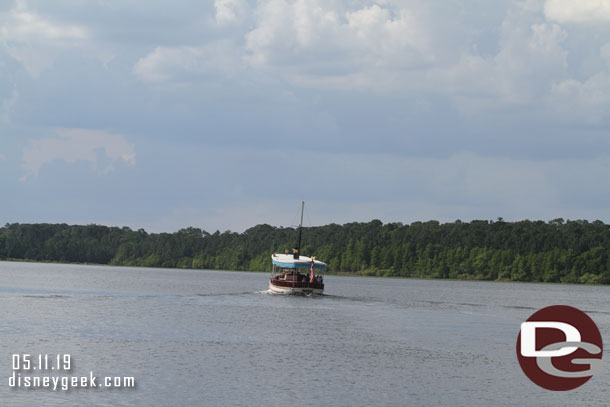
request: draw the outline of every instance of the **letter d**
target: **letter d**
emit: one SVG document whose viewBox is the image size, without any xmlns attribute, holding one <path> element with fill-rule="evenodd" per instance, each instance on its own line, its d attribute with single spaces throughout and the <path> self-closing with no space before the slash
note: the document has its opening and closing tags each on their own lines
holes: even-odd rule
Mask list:
<svg viewBox="0 0 610 407">
<path fill-rule="evenodd" d="M 570 354 L 579 348 L 576 346 L 566 346 L 556 350 L 546 350 L 536 351 L 536 328 L 551 328 L 561 330 L 566 336 L 565 342 L 581 342 L 581 337 L 580 332 L 573 326 L 564 322 L 546 321 L 530 321 L 521 324 L 521 354 L 525 357 L 558 357 Z"/>
<path fill-rule="evenodd" d="M 14 371 L 12 375 L 9 379 L 9 387 L 15 387 L 16 374 Z"/>
</svg>

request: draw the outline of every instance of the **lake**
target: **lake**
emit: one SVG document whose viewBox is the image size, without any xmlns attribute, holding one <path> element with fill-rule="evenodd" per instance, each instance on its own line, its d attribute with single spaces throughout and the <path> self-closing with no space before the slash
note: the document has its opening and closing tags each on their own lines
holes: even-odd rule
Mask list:
<svg viewBox="0 0 610 407">
<path fill-rule="evenodd" d="M 537 387 L 523 374 L 517 362 L 515 346 L 520 324 L 539 308 L 555 304 L 571 305 L 588 313 L 600 329 L 603 338 L 610 338 L 610 287 L 342 277 L 326 276 L 326 295 L 318 297 L 293 297 L 266 294 L 268 274 L 258 273 L 131 268 L 96 266 L 0 262 L 0 406 L 12 406 L 317 406 L 608 406 L 610 375 L 606 368 L 581 387 L 568 392 L 550 392 Z M 68 390 L 9 388 L 13 355 L 71 355 L 71 372 L 19 372 L 23 376 L 46 375 L 135 377 L 136 388 L 79 388 Z"/>
</svg>

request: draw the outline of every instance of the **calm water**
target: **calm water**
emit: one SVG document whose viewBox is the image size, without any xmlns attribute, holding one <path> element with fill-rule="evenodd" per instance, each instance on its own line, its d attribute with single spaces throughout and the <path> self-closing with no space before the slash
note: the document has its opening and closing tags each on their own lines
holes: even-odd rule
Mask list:
<svg viewBox="0 0 610 407">
<path fill-rule="evenodd" d="M 610 287 L 604 287 L 327 277 L 327 295 L 320 297 L 288 297 L 264 294 L 268 275 L 256 273 L 146 269 L 0 262 L 0 405 L 5 406 L 344 406 L 608 406 L 610 390 L 610 373 L 606 369 L 577 390 L 558 393 L 542 390 L 528 380 L 517 365 L 515 345 L 520 323 L 540 307 L 556 304 L 572 305 L 586 311 L 598 325 L 604 338 L 610 338 Z M 47 354 L 70 353 L 75 366 L 70 375 L 135 376 L 136 389 L 79 389 L 64 391 L 9 389 L 13 353 Z"/>
</svg>

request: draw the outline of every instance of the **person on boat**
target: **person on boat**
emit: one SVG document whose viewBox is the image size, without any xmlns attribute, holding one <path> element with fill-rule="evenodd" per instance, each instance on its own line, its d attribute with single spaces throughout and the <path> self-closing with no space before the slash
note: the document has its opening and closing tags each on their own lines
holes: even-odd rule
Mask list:
<svg viewBox="0 0 610 407">
<path fill-rule="evenodd" d="M 314 267 L 315 261 L 315 257 L 312 257 L 310 269 L 310 278 L 309 282 L 312 283 L 313 283 L 315 278 Z"/>
</svg>

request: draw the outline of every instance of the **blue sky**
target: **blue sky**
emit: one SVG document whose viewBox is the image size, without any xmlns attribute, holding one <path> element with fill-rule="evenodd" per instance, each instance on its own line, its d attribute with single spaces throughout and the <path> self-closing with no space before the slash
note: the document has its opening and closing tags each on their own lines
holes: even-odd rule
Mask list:
<svg viewBox="0 0 610 407">
<path fill-rule="evenodd" d="M 398 0 L 235 0 L 155 2 L 150 1 L 2 1 L 0 11 L 0 222 L 96 223 L 171 232 L 186 226 L 239 231 L 260 223 L 289 226 L 297 223 L 300 200 L 306 200 L 308 225 L 377 220 L 388 221 L 497 219 L 610 219 L 610 2 L 599 0 L 488 1 L 460 0 L 441 2 Z"/>
</svg>

